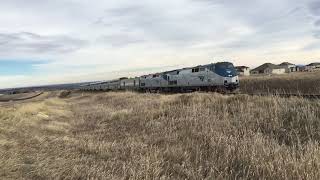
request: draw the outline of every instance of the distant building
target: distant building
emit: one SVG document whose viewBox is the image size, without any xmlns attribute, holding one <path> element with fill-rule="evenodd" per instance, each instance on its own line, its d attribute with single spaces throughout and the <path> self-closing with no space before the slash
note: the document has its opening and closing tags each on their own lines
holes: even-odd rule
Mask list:
<svg viewBox="0 0 320 180">
<path fill-rule="evenodd" d="M 270 63 L 266 63 L 250 71 L 251 74 L 267 74 L 265 75 L 270 74 L 284 74 L 286 71 L 287 70 L 283 67 L 281 67 L 277 65 Z"/>
<path fill-rule="evenodd" d="M 320 70 L 320 63 L 316 62 L 317 63 L 311 63 L 307 65 L 306 64 L 306 68 L 310 71 L 316 70 Z"/>
<path fill-rule="evenodd" d="M 296 66 L 296 70 L 297 72 L 301 72 L 304 71 L 305 65 L 299 64 L 297 65 Z"/>
<path fill-rule="evenodd" d="M 243 76 L 249 76 L 250 74 L 250 68 L 246 66 L 238 66 L 236 67 L 238 74 L 238 75 Z"/>
<path fill-rule="evenodd" d="M 284 62 L 280 64 L 277 66 L 285 68 L 285 72 L 288 73 L 299 71 L 298 67 L 295 65 L 291 63 L 287 62 Z"/>
<path fill-rule="evenodd" d="M 313 67 L 311 66 L 300 66 L 299 70 L 302 72 L 309 72 L 313 71 Z"/>
</svg>

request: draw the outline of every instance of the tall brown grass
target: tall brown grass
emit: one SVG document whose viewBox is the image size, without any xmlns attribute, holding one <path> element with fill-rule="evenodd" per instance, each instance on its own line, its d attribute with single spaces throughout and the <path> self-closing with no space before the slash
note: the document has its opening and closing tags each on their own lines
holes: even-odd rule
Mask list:
<svg viewBox="0 0 320 180">
<path fill-rule="evenodd" d="M 247 93 L 277 93 L 312 94 L 320 94 L 320 70 L 315 72 L 300 72 L 282 75 L 266 76 L 258 76 L 242 77 L 240 80 L 240 88 L 242 92 Z"/>
<path fill-rule="evenodd" d="M 19 106 L 14 109 L 0 109 L 0 118 L 0 179 L 12 178 L 41 179 L 320 179 L 320 148 L 319 144 L 320 136 L 320 102 L 296 98 L 285 99 L 276 97 L 254 97 L 243 95 L 229 96 L 201 93 L 168 95 L 125 93 L 102 93 L 98 94 L 84 94 L 74 95 L 69 99 L 52 99 L 41 103 Z"/>
</svg>

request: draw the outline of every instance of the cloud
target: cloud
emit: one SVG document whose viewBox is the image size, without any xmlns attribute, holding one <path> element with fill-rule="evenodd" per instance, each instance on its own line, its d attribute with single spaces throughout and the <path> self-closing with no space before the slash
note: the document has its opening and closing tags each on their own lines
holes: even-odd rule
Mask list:
<svg viewBox="0 0 320 180">
<path fill-rule="evenodd" d="M 11 52 L 20 53 L 18 52 L 27 53 L 32 53 L 43 54 L 50 53 L 48 54 L 55 53 L 67 53 L 75 51 L 84 46 L 86 43 L 85 41 L 66 36 L 45 36 L 33 33 L 27 32 L 21 32 L 17 33 L 0 33 L 0 53 L 6 53 Z"/>
<path fill-rule="evenodd" d="M 105 35 L 98 38 L 98 42 L 104 43 L 104 44 L 113 46 L 114 47 L 123 47 L 128 45 L 142 43 L 145 41 L 142 37 L 138 37 L 128 33 L 123 33 L 121 34 Z"/>
<path fill-rule="evenodd" d="M 209 28 L 213 25 L 219 23 L 213 21 L 218 20 L 218 17 L 214 18 L 214 14 L 208 16 L 209 10 L 205 7 L 195 6 L 191 3 L 185 3 L 185 8 L 181 8 L 181 2 L 177 4 L 172 3 L 169 9 L 167 2 L 163 3 L 159 2 L 153 3 L 144 3 L 146 2 L 138 3 L 136 1 L 134 5 L 130 4 L 120 7 L 108 8 L 105 12 L 104 16 L 99 18 L 96 22 L 107 27 L 116 29 L 124 33 L 129 34 L 133 32 L 140 36 L 134 39 L 141 39 L 141 37 L 147 42 L 157 42 L 166 44 L 170 46 L 183 47 L 191 45 L 214 35 L 216 31 L 222 31 L 223 27 Z"/>
<path fill-rule="evenodd" d="M 320 30 L 318 30 L 314 32 L 314 36 L 315 38 L 320 39 Z"/>
<path fill-rule="evenodd" d="M 312 14 L 316 16 L 320 16 L 320 2 L 318 1 L 313 1 L 315 2 L 311 2 L 309 5 L 309 8 Z"/>
<path fill-rule="evenodd" d="M 86 0 L 57 0 L 53 1 L 43 0 L 2 0 L 0 8 L 0 57 L 8 59 L 37 59 L 46 60 L 46 62 L 35 66 L 36 71 L 29 79 L 42 77 L 41 82 L 52 82 L 65 81 L 64 76 L 68 76 L 70 81 L 77 79 L 91 79 L 98 78 L 94 75 L 99 71 L 105 79 L 114 78 L 114 73 L 120 69 L 135 69 L 143 73 L 153 72 L 151 68 L 176 65 L 189 66 L 208 63 L 212 61 L 234 59 L 238 64 L 252 66 L 258 65 L 265 59 L 274 59 L 274 61 L 283 57 L 290 57 L 290 60 L 299 57 L 296 63 L 303 64 L 305 59 L 316 58 L 320 56 L 318 44 L 320 25 L 319 1 L 313 0 L 236 0 L 168 0 L 156 1 L 142 0 L 138 1 L 126 0 L 98 0 L 94 2 Z M 17 84 L 28 82 L 28 79 L 17 79 Z M 12 72 L 12 77 L 17 74 Z M 4 81 L 0 79 L 0 85 Z"/>
<path fill-rule="evenodd" d="M 309 51 L 320 50 L 320 42 L 313 42 L 307 45 L 302 49 L 305 51 Z M 320 39 L 320 36 L 319 37 Z"/>
</svg>

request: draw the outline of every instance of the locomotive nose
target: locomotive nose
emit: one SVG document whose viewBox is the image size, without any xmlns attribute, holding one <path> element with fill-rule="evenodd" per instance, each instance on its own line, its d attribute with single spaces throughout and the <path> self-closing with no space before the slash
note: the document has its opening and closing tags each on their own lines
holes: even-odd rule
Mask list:
<svg viewBox="0 0 320 180">
<path fill-rule="evenodd" d="M 225 85 L 228 84 L 238 83 L 238 78 L 236 77 L 227 77 L 226 79 L 225 77 L 224 83 Z"/>
<path fill-rule="evenodd" d="M 226 77 L 224 81 L 224 85 L 227 89 L 232 90 L 237 89 L 239 86 L 239 81 L 237 77 Z"/>
</svg>

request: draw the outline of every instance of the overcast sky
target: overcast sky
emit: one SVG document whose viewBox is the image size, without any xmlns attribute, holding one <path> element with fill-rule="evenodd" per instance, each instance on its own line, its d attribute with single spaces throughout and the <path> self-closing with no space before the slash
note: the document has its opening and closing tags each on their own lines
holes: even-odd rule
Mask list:
<svg viewBox="0 0 320 180">
<path fill-rule="evenodd" d="M 1 0 L 0 11 L 0 88 L 58 83 L 113 79 L 122 76 L 132 76 L 159 71 L 220 61 L 230 61 L 238 65 L 245 65 L 253 67 L 265 62 L 279 63 L 285 61 L 300 64 L 305 64 L 314 61 L 320 61 L 320 0 L 166 0 L 94 0 Z"/>
</svg>

